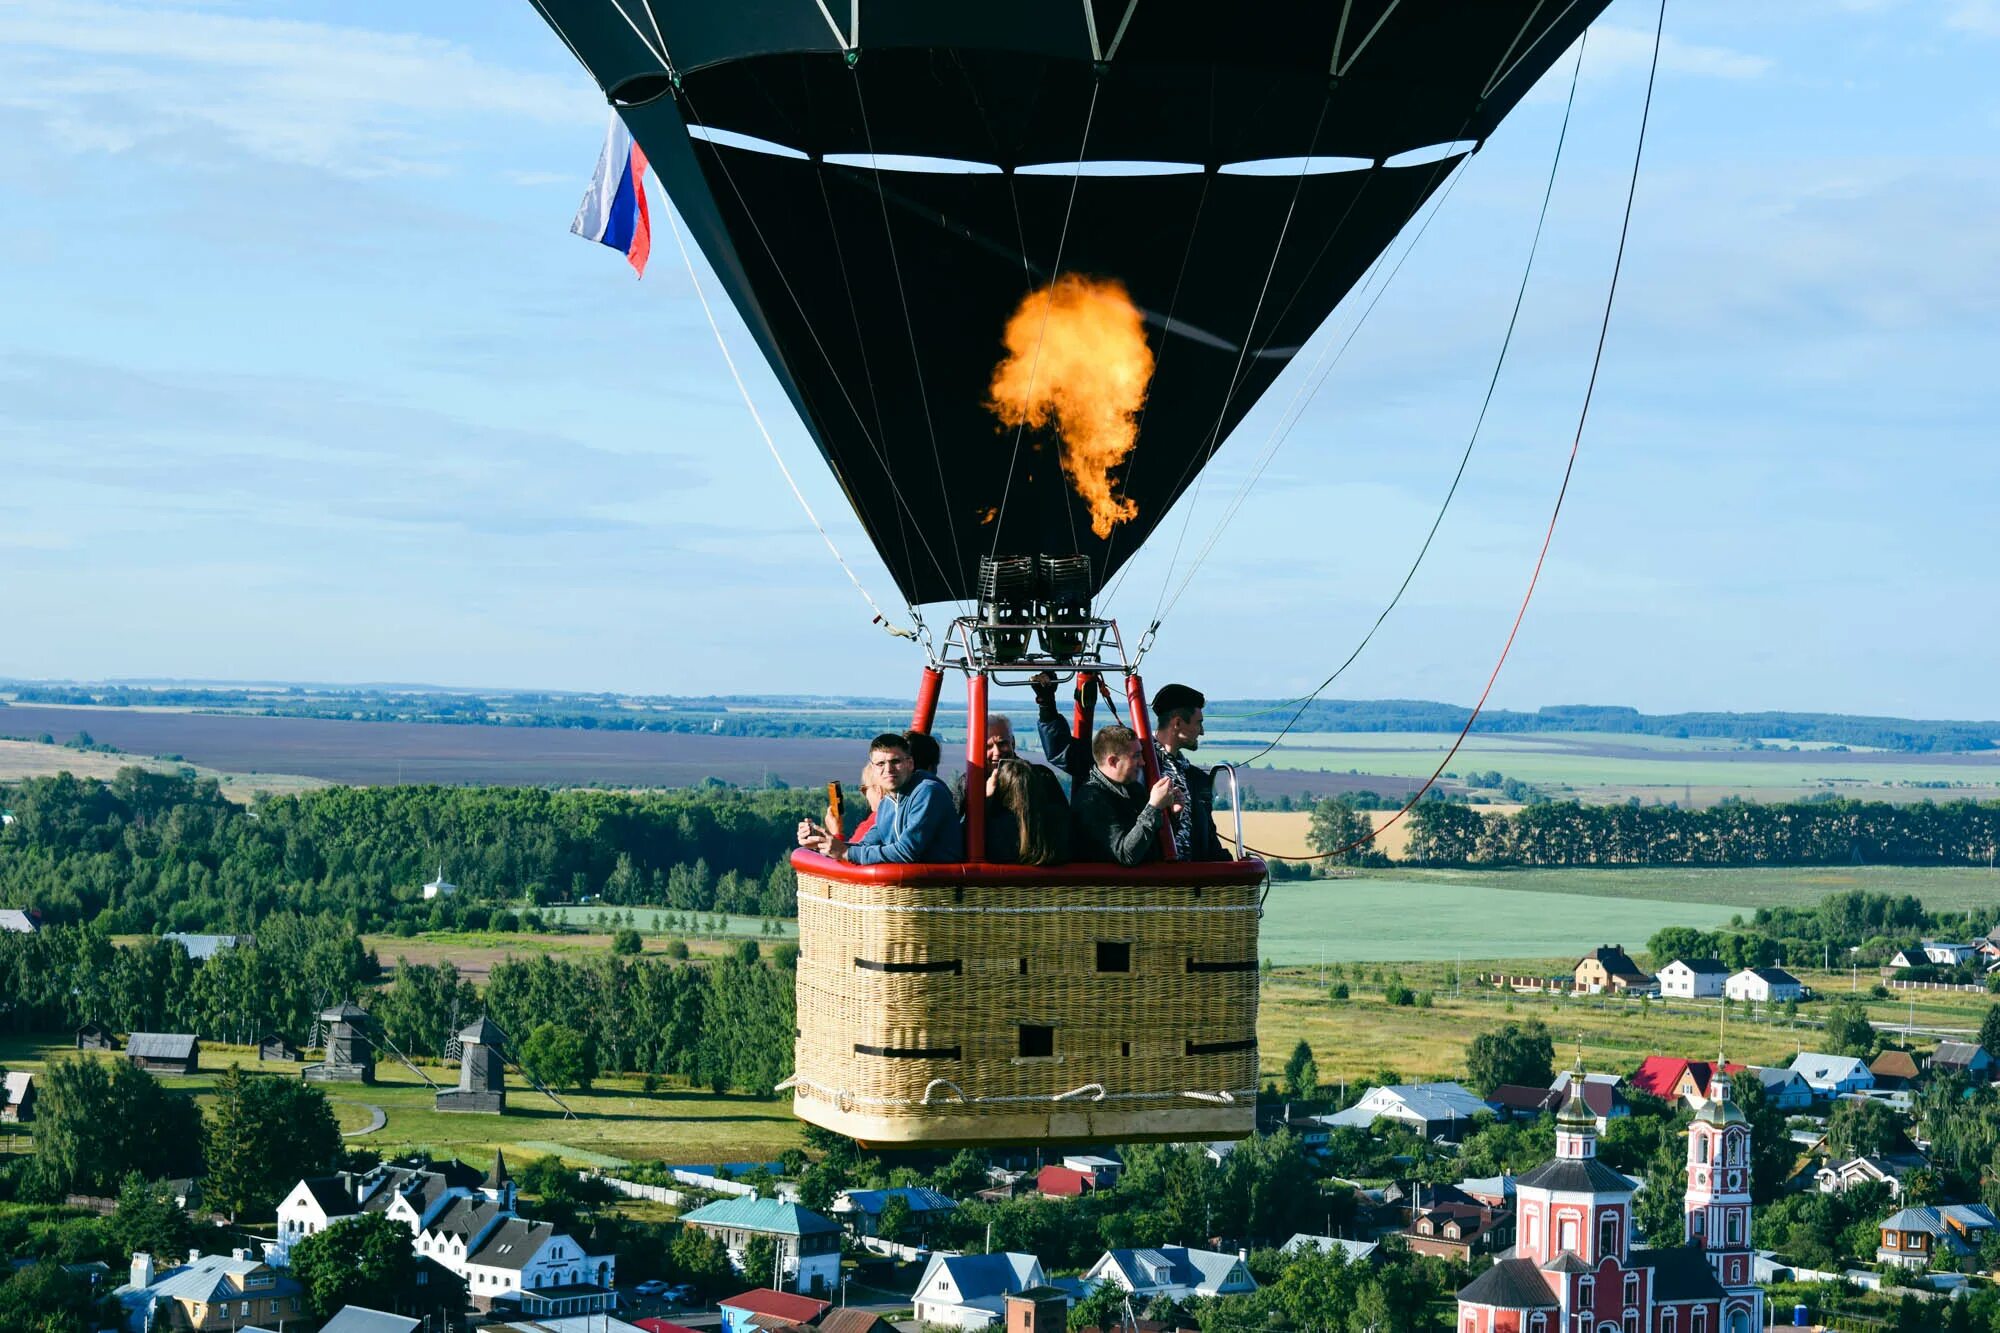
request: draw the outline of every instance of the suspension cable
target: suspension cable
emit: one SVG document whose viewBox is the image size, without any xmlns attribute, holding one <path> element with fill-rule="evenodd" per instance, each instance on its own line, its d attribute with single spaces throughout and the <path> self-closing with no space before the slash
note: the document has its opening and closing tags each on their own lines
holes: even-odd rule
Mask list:
<svg viewBox="0 0 2000 1333">
<path fill-rule="evenodd" d="M 1358 658 L 1400 602 L 1423 563 L 1465 476 L 1471 455 L 1479 439 L 1509 353 L 1539 249 L 1565 144 L 1588 36 L 1587 30 L 1579 44 L 1567 100 L 1530 246 L 1505 332 L 1479 409 L 1449 487 L 1419 549 L 1396 590 L 1372 624 L 1341 664 L 1303 699 L 1294 701 L 1298 708 L 1273 740 L 1243 763 L 1249 764 L 1269 753 L 1316 698 L 1334 683 Z M 1239 496 L 1239 504 L 1284 439 L 1280 436 Z M 1223 520 L 1210 542 L 1211 549 L 1234 514 L 1233 509 Z M 1290 705 L 1281 705 L 1249 715 L 1258 717 Z M 1176 604 L 1187 585 L 1185 581 L 1173 600 Z M 1205 548 L 1197 563 L 1206 558 L 1209 548 Z"/>
<path fill-rule="evenodd" d="M 1370 842 L 1400 821 L 1425 797 L 1452 761 L 1479 718 L 1516 639 L 1541 576 L 1571 480 L 1597 385 L 1626 249 L 1654 93 L 1663 34 L 1666 0 L 1660 0 L 1645 94 L 1614 261 L 1594 350 L 1591 369 L 1560 485 L 1533 569 L 1505 642 L 1478 699 L 1447 753 L 1421 787 L 1388 819 L 1365 835 L 1331 851 L 1293 859 L 1301 862 L 1338 858 Z"/>
<path fill-rule="evenodd" d="M 677 208 L 668 200 L 665 212 L 691 282 L 735 384 L 772 457 L 797 501 L 833 556 L 873 614 L 872 621 L 894 637 L 915 640 L 916 632 L 893 623 L 861 582 L 815 513 L 780 453 L 740 373 L 701 284 L 676 217 Z"/>
</svg>

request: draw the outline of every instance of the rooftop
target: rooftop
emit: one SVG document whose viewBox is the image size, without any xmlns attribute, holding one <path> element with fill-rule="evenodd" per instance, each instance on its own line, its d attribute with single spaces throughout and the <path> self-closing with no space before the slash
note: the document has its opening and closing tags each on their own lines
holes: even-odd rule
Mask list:
<svg viewBox="0 0 2000 1333">
<path fill-rule="evenodd" d="M 718 1302 L 719 1306 L 756 1314 L 771 1315 L 795 1322 L 810 1323 L 832 1308 L 829 1302 L 766 1288 L 756 1288 Z"/>
<path fill-rule="evenodd" d="M 125 1051 L 126 1055 L 149 1059 L 189 1059 L 195 1055 L 197 1039 L 193 1034 L 160 1034 L 135 1032 L 128 1035 Z"/>
<path fill-rule="evenodd" d="M 799 1236 L 836 1232 L 840 1230 L 837 1223 L 797 1204 L 772 1199 L 738 1197 L 712 1202 L 683 1215 L 682 1222 L 772 1234 Z"/>
</svg>

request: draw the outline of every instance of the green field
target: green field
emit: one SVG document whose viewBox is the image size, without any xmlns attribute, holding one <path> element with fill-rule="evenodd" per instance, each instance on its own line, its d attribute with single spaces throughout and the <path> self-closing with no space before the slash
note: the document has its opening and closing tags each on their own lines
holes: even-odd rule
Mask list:
<svg viewBox="0 0 2000 1333">
<path fill-rule="evenodd" d="M 1394 879 L 1430 883 L 1475 883 L 1506 891 L 1716 904 L 1748 913 L 1758 907 L 1812 907 L 1831 894 L 1853 890 L 1890 894 L 1912 894 L 1932 911 L 1960 911 L 2000 905 L 2000 872 L 1981 868 L 1850 866 L 1842 867 L 1722 868 L 1664 867 L 1523 869 L 1468 871 L 1401 869 L 1387 873 Z"/>
<path fill-rule="evenodd" d="M 1471 736 L 1447 765 L 1451 774 L 1497 771 L 1554 793 L 1569 792 L 1588 799 L 1678 800 L 1703 806 L 1732 793 L 1759 800 L 1783 801 L 1831 790 L 1855 798 L 1908 800 L 2000 797 L 2000 768 L 1990 755 L 1938 754 L 1917 759 L 1867 750 L 1832 751 L 1814 744 L 1797 745 L 1799 755 L 1782 757 L 1728 740 L 1552 732 Z M 1428 777 L 1445 757 L 1455 737 L 1444 733 L 1293 733 L 1259 764 L 1293 770 Z M 1265 739 L 1241 732 L 1216 732 L 1203 740 L 1202 757 L 1241 761 L 1262 748 Z M 1254 771 L 1244 781 L 1255 787 Z"/>
<path fill-rule="evenodd" d="M 591 1093 L 561 1092 L 561 1098 L 575 1113 L 573 1120 L 546 1097 L 509 1080 L 509 1111 L 503 1116 L 440 1113 L 434 1109 L 434 1092 L 407 1067 L 390 1060 L 379 1066 L 377 1085 L 325 1084 L 343 1131 L 367 1124 L 367 1106 L 379 1106 L 387 1113 L 387 1125 L 372 1134 L 345 1139 L 345 1144 L 390 1156 L 417 1149 L 485 1164 L 499 1148 L 518 1160 L 554 1152 L 574 1166 L 649 1159 L 681 1163 L 749 1159 L 766 1160 L 799 1142 L 788 1096 L 765 1100 L 672 1088 L 645 1095 L 634 1077 L 603 1078 Z M 204 1103 L 216 1075 L 230 1064 L 297 1078 L 299 1065 L 258 1062 L 254 1048 L 203 1043 L 198 1077 L 163 1077 L 166 1086 L 193 1089 Z M 19 1038 L 0 1039 L 0 1067 L 37 1071 L 50 1059 L 75 1052 L 64 1045 Z M 456 1069 L 425 1063 L 425 1072 L 440 1085 L 455 1082 Z M 100 1052 L 97 1058 L 121 1058 Z"/>
<path fill-rule="evenodd" d="M 1260 956 L 1278 963 L 1361 960 L 1365 961 L 1527 958 L 1576 953 L 1600 943 L 1622 943 L 1635 951 L 1662 926 L 1679 925 L 1710 929 L 1726 924 L 1733 911 L 1713 903 L 1663 898 L 1603 897 L 1496 888 L 1473 874 L 1457 879 L 1422 879 L 1400 874 L 1273 884 L 1260 930 Z"/>
</svg>

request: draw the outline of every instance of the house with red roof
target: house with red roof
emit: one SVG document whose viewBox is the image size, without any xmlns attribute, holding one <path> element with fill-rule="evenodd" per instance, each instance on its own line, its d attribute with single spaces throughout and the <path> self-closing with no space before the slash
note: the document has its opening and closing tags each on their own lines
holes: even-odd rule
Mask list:
<svg viewBox="0 0 2000 1333">
<path fill-rule="evenodd" d="M 762 1326 L 762 1321 L 775 1320 L 799 1324 L 813 1324 L 832 1307 L 830 1302 L 767 1288 L 756 1288 L 719 1302 L 722 1333 L 749 1333 L 754 1328 Z"/>
<path fill-rule="evenodd" d="M 1048 1165 L 1041 1168 L 1036 1176 L 1036 1189 L 1041 1195 L 1057 1197 L 1076 1197 L 1096 1189 L 1096 1179 L 1092 1173 L 1065 1166 Z"/>
<path fill-rule="evenodd" d="M 1671 1103 L 1683 1102 L 1697 1107 L 1709 1100 L 1711 1082 L 1716 1072 L 1715 1062 L 1652 1055 L 1646 1058 L 1628 1081 L 1628 1086 Z M 1722 1072 L 1732 1075 L 1744 1072 L 1746 1065 L 1729 1063 L 1722 1066 Z"/>
</svg>

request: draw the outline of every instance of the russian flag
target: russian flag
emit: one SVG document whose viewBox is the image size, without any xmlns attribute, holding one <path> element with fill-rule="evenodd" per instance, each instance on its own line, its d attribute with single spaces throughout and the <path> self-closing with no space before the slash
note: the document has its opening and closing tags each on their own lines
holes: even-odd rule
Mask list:
<svg viewBox="0 0 2000 1333">
<path fill-rule="evenodd" d="M 650 251 L 650 222 L 643 180 L 646 164 L 645 154 L 615 111 L 611 113 L 606 139 L 592 182 L 579 207 L 571 227 L 572 233 L 622 251 L 638 276 L 642 276 Z"/>
</svg>

